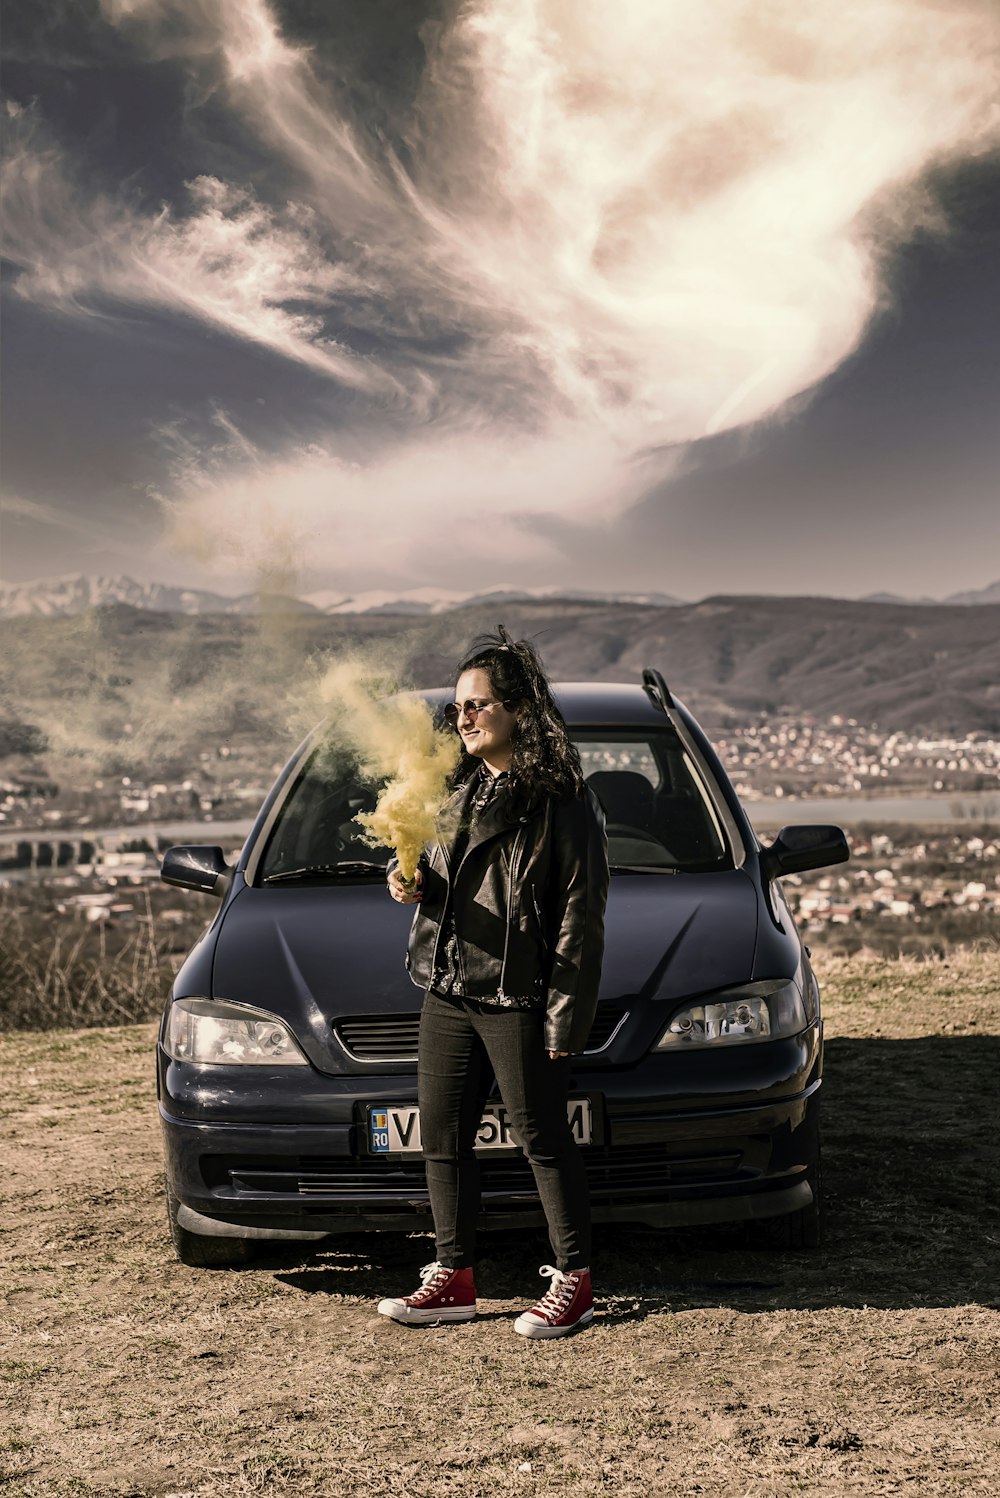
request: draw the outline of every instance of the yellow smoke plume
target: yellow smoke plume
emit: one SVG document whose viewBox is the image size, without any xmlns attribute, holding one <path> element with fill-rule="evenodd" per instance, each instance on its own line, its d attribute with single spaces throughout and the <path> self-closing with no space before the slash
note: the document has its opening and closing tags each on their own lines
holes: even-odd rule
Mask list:
<svg viewBox="0 0 1000 1498">
<path fill-rule="evenodd" d="M 395 694 L 389 699 L 384 695 L 388 680 L 373 673 L 369 665 L 356 657 L 329 664 L 319 684 L 319 698 L 330 712 L 336 738 L 347 742 L 357 755 L 362 775 L 371 780 L 384 780 L 374 812 L 357 814 L 354 820 L 362 827 L 361 839 L 371 846 L 388 846 L 396 852 L 402 876 L 412 881 L 423 846 L 435 836 L 437 815 L 448 792 L 448 777 L 462 751 L 457 735 L 436 729 L 430 705 L 422 698 Z"/>
</svg>

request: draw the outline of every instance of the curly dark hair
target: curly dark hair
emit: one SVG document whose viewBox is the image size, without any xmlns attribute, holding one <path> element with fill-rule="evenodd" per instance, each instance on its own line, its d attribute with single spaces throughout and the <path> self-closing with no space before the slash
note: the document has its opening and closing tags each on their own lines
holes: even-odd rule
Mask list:
<svg viewBox="0 0 1000 1498">
<path fill-rule="evenodd" d="M 514 640 L 501 623 L 495 635 L 486 633 L 475 637 L 453 673 L 456 682 L 464 671 L 481 667 L 487 674 L 493 694 L 513 710 L 516 720 L 512 736 L 511 776 L 529 804 L 547 792 L 559 798 L 583 793 L 585 781 L 578 751 L 569 739 L 567 726 L 551 692 L 538 651 L 529 640 Z M 466 783 L 478 768 L 481 760 L 464 749 L 449 779 L 452 790 Z"/>
</svg>

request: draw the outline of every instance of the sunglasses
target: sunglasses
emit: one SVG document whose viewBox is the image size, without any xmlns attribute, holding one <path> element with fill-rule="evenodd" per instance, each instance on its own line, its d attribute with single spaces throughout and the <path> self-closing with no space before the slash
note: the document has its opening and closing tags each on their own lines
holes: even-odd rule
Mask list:
<svg viewBox="0 0 1000 1498">
<path fill-rule="evenodd" d="M 468 720 L 475 721 L 480 713 L 497 705 L 503 705 L 509 711 L 515 706 L 519 699 L 515 697 L 504 700 L 500 704 L 499 700 L 479 702 L 468 700 L 461 704 L 453 702 L 446 704 L 443 710 L 444 717 L 451 725 L 455 726 L 462 711 Z"/>
</svg>

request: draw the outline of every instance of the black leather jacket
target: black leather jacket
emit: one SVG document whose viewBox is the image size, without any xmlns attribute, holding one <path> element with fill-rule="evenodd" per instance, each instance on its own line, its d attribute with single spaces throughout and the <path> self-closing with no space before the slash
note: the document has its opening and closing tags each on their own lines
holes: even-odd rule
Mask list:
<svg viewBox="0 0 1000 1498">
<path fill-rule="evenodd" d="M 414 911 L 405 963 L 414 984 L 425 989 L 430 986 L 436 948 L 449 891 L 454 889 L 454 912 L 464 990 L 470 998 L 539 993 L 545 994 L 545 1047 L 552 1050 L 578 1052 L 584 1048 L 594 1019 L 604 953 L 604 915 L 610 878 L 604 809 L 588 785 L 582 795 L 526 801 L 516 783 L 497 794 L 475 822 L 458 869 L 451 868 L 452 832 L 474 791 L 475 776 L 445 802 L 438 819 L 439 838 L 427 844 L 419 860 L 424 894 Z"/>
</svg>

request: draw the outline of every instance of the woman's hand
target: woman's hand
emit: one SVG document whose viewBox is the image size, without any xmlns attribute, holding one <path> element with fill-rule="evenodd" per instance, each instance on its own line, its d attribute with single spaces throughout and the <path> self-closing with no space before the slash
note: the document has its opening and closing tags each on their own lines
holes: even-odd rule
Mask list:
<svg viewBox="0 0 1000 1498">
<path fill-rule="evenodd" d="M 398 866 L 389 873 L 387 880 L 387 886 L 391 897 L 399 903 L 417 903 L 421 900 L 423 892 L 422 888 L 423 880 L 422 871 L 418 868 L 415 873 L 416 889 L 407 888 Z"/>
<path fill-rule="evenodd" d="M 548 1057 L 553 1060 L 562 1058 L 568 1056 L 568 1052 L 548 1050 Z"/>
</svg>

